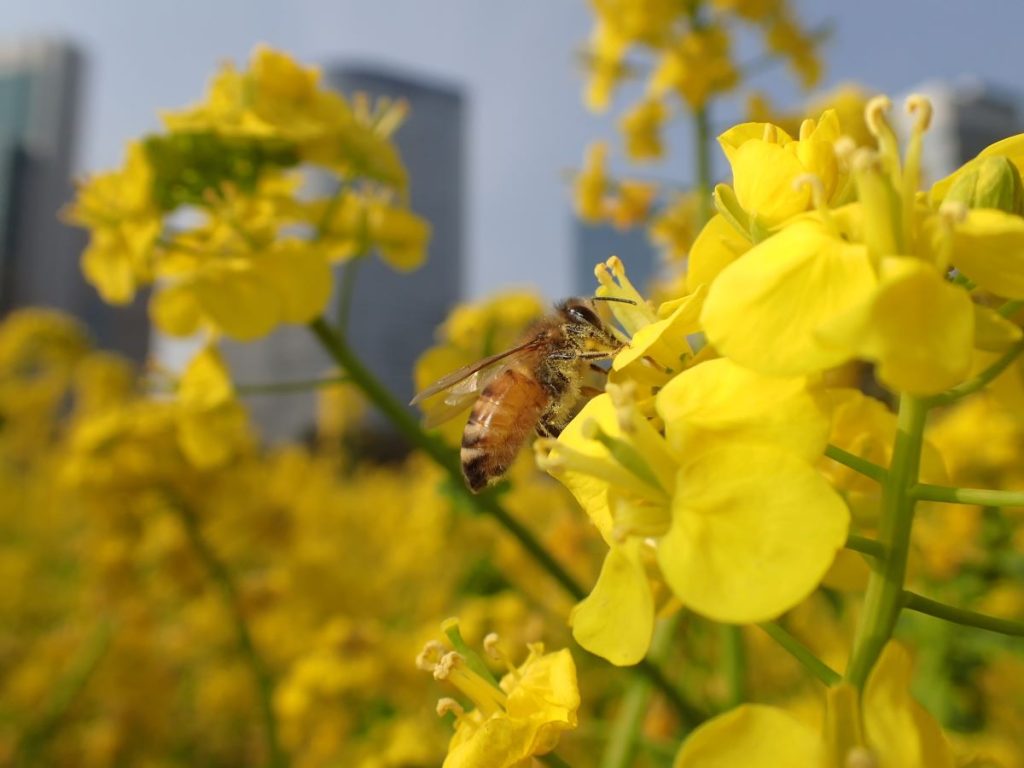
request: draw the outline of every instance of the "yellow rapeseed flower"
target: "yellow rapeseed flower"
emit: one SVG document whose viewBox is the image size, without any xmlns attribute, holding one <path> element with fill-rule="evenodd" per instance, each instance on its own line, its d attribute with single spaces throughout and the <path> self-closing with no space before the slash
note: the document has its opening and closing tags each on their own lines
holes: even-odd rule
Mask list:
<svg viewBox="0 0 1024 768">
<path fill-rule="evenodd" d="M 68 221 L 91 229 L 90 242 L 82 258 L 82 269 L 86 278 L 97 290 L 105 301 L 114 304 L 130 303 L 138 288 L 149 283 L 153 275 L 153 247 L 163 228 L 162 215 L 152 197 L 152 172 L 141 143 L 133 142 L 128 145 L 124 168 L 89 177 L 79 185 L 75 202 L 67 211 Z"/>
<path fill-rule="evenodd" d="M 724 359 L 695 362 L 685 337 L 696 330 L 701 293 L 668 303 L 665 313 L 655 311 L 635 292 L 616 258 L 596 270 L 602 284 L 597 294 L 635 302 L 614 302 L 609 307 L 633 339 L 613 363 L 614 382 L 605 393 L 591 400 L 556 440 L 541 440 L 537 445 L 540 463 L 571 490 L 610 548 L 593 593 L 575 608 L 572 618 L 574 636 L 584 647 L 618 664 L 636 663 L 647 650 L 655 611 L 646 569 L 653 562 L 676 596 L 692 610 L 719 621 L 747 623 L 778 615 L 806 597 L 818 584 L 844 540 L 849 517 L 844 503 L 812 466 L 824 450 L 829 421 L 827 409 L 803 379 L 775 379 L 754 374 Z M 637 382 L 658 384 L 657 397 L 637 400 Z M 661 376 L 652 380 L 645 368 Z"/>
<path fill-rule="evenodd" d="M 626 140 L 626 152 L 629 158 L 635 161 L 649 161 L 661 158 L 665 154 L 662 139 L 662 127 L 669 115 L 669 108 L 659 99 L 649 98 L 640 102 L 620 119 L 619 126 Z"/>
<path fill-rule="evenodd" d="M 658 63 L 651 75 L 648 89 L 653 96 L 660 97 L 669 92 L 675 92 L 690 109 L 701 109 L 713 95 L 730 91 L 738 82 L 739 74 L 731 58 L 729 34 L 722 26 L 708 26 L 700 29 L 693 29 L 676 39 L 668 46 L 661 49 Z"/>
<path fill-rule="evenodd" d="M 483 673 L 479 657 L 465 655 L 457 651 L 448 651 L 439 643 L 429 643 L 417 660 L 419 667 L 432 672 L 436 679 L 450 684 L 473 704 L 474 709 L 468 712 L 454 699 L 442 699 L 438 704 L 438 714 L 452 713 L 456 715 L 456 730 L 450 742 L 443 768 L 518 768 L 528 765 L 532 757 L 546 754 L 556 747 L 561 733 L 575 728 L 580 701 L 575 665 L 568 649 L 546 654 L 541 643 L 529 644 L 529 657 L 520 665 L 515 667 L 501 649 L 496 634 L 485 639 L 485 646 L 491 654 L 505 662 L 509 672 L 497 683 Z"/>
<path fill-rule="evenodd" d="M 763 705 L 745 704 L 702 725 L 684 743 L 676 757 L 673 768 L 779 768 L 783 766 L 814 768 L 850 768 L 864 766 L 911 768 L 954 768 L 953 755 L 939 725 L 910 695 L 910 656 L 899 644 L 889 643 L 872 673 L 860 698 L 848 684 L 842 684 L 830 689 L 824 734 L 780 709 Z"/>
<path fill-rule="evenodd" d="M 764 215 L 743 203 L 760 198 L 772 206 L 767 221 L 781 222 L 781 229 L 723 268 L 713 280 L 701 318 L 709 340 L 723 354 L 764 374 L 789 375 L 818 372 L 858 357 L 877 363 L 880 380 L 894 390 L 927 396 L 961 382 L 969 372 L 975 343 L 990 347 L 999 335 L 1010 339 L 1015 333 L 983 310 L 975 309 L 966 291 L 946 279 L 950 264 L 965 263 L 991 283 L 1001 282 L 1004 295 L 1012 295 L 1017 231 L 1024 232 L 1014 214 L 995 211 L 930 210 L 918 194 L 922 139 L 930 118 L 930 105 L 917 96 L 907 102 L 917 117 L 904 160 L 900 158 L 896 138 L 884 115 L 889 102 L 880 96 L 869 103 L 867 120 L 879 143 L 878 154 L 862 148 L 854 158 L 851 174 L 856 186 L 856 202 L 834 210 L 830 208 L 842 183 L 833 146 L 824 141 L 820 150 L 809 143 L 806 168 L 817 167 L 813 177 L 797 179 L 788 203 L 780 204 L 787 171 L 763 188 L 752 164 L 749 189 L 737 179 L 735 198 L 744 210 L 723 212 L 735 223 L 749 215 L 751 237 L 757 240 L 764 230 L 755 225 Z M 755 130 L 741 126 L 726 135 L 733 138 L 723 143 L 736 170 L 746 147 L 755 147 L 762 163 L 795 144 L 784 140 L 776 147 L 749 136 Z M 795 191 L 807 191 L 817 211 L 794 218 L 802 204 Z M 802 154 L 798 147 L 790 163 Z"/>
</svg>

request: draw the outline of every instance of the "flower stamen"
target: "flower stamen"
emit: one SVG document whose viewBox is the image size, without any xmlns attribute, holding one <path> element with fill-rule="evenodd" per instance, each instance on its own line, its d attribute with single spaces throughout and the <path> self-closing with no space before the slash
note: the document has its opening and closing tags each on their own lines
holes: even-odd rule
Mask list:
<svg viewBox="0 0 1024 768">
<path fill-rule="evenodd" d="M 664 500 L 664 492 L 629 471 L 611 457 L 605 458 L 585 454 L 551 438 L 542 438 L 535 441 L 534 446 L 537 465 L 544 471 L 555 473 L 566 471 L 577 472 L 598 478 L 639 497 L 658 502 Z"/>
<path fill-rule="evenodd" d="M 465 715 L 465 711 L 459 702 L 452 698 L 448 697 L 441 697 L 436 704 L 436 712 L 438 717 L 443 717 L 451 712 L 455 717 L 458 721 Z"/>
<path fill-rule="evenodd" d="M 810 192 L 812 201 L 816 211 L 835 236 L 839 238 L 839 230 L 832 216 L 828 201 L 828 195 L 823 182 L 817 175 L 809 173 L 797 177 L 792 181 L 793 190 L 798 191 L 804 188 L 808 188 Z"/>
<path fill-rule="evenodd" d="M 502 646 L 498 633 L 492 632 L 485 636 L 483 643 L 483 647 L 486 654 L 492 659 L 501 662 L 506 668 L 509 674 L 517 678 L 519 677 L 519 672 L 508 654 Z"/>
<path fill-rule="evenodd" d="M 502 690 L 472 670 L 462 655 L 454 651 L 444 655 L 432 672 L 436 680 L 449 682 L 470 699 L 485 718 L 506 709 L 507 695 Z"/>
<path fill-rule="evenodd" d="M 898 141 L 894 131 L 887 118 L 887 113 L 891 110 L 892 104 L 891 100 L 885 96 L 877 96 L 869 100 L 865 108 L 865 121 L 869 129 L 878 142 L 882 166 L 889 177 L 894 187 L 899 188 L 901 176 L 901 167 Z"/>
<path fill-rule="evenodd" d="M 421 652 L 417 655 L 415 663 L 418 669 L 429 672 L 433 672 L 437 665 L 445 654 L 447 649 L 438 641 L 432 640 L 427 642 Z"/>
</svg>

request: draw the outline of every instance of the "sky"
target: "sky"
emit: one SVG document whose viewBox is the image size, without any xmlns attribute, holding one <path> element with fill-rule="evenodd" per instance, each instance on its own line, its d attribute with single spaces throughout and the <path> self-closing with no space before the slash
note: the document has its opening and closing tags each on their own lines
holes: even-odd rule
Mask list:
<svg viewBox="0 0 1024 768">
<path fill-rule="evenodd" d="M 133 0 L 0 0 L 0 42 L 45 36 L 64 38 L 80 45 L 87 57 L 78 171 L 97 170 L 118 164 L 125 141 L 157 127 L 157 110 L 198 100 L 209 75 L 225 58 L 244 62 L 255 43 L 266 42 L 311 63 L 354 62 L 380 65 L 461 87 L 469 100 L 467 220 L 464 235 L 468 260 L 467 288 L 472 297 L 510 286 L 535 285 L 552 298 L 567 294 L 572 286 L 573 224 L 565 171 L 579 166 L 585 144 L 594 139 L 613 136 L 613 120 L 588 114 L 580 100 L 582 80 L 573 55 L 587 37 L 591 16 L 584 0 Z M 827 73 L 822 88 L 853 79 L 889 93 L 904 93 L 923 80 L 974 78 L 1005 88 L 1023 90 L 1015 54 L 1024 22 L 1024 4 L 1010 0 L 965 3 L 955 0 L 863 0 L 853 3 L 799 1 L 800 17 L 812 26 L 830 23 L 834 32 L 826 51 Z M 688 152 L 689 126 L 673 127 L 670 162 L 656 173 L 686 182 L 691 176 Z M 782 106 L 798 104 L 800 96 L 782 70 L 764 73 L 757 82 Z M 724 128 L 739 112 L 727 105 L 713 117 Z"/>
</svg>

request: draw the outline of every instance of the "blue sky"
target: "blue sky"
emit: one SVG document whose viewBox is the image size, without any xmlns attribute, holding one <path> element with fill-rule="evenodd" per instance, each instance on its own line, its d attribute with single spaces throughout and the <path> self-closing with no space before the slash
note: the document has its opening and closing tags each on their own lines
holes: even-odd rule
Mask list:
<svg viewBox="0 0 1024 768">
<path fill-rule="evenodd" d="M 156 127 L 156 110 L 194 101 L 219 60 L 243 60 L 257 41 L 283 47 L 304 60 L 375 62 L 460 85 L 470 98 L 469 157 L 469 208 L 465 234 L 469 264 L 468 287 L 474 295 L 512 285 L 536 285 L 553 298 L 567 292 L 571 284 L 572 223 L 563 171 L 578 165 L 586 142 L 611 133 L 611 121 L 588 114 L 580 105 L 580 78 L 573 61 L 573 50 L 586 39 L 590 14 L 581 0 L 177 0 L 0 0 L 4 39 L 51 35 L 75 40 L 88 56 L 79 168 L 84 171 L 117 164 L 124 140 Z M 1024 4 L 1008 0 L 968 3 L 951 0 L 860 0 L 856 4 L 801 1 L 797 6 L 812 25 L 831 20 L 836 30 L 826 54 L 828 66 L 824 87 L 854 78 L 885 92 L 902 93 L 923 80 L 974 77 L 1011 89 L 1022 89 L 1016 53 L 1024 23 Z M 689 177 L 688 126 L 675 127 L 672 161 L 659 174 L 684 180 Z M 763 77 L 760 84 L 784 105 L 798 101 L 796 90 L 777 70 Z M 715 117 L 723 123 L 735 115 L 726 108 Z"/>
</svg>

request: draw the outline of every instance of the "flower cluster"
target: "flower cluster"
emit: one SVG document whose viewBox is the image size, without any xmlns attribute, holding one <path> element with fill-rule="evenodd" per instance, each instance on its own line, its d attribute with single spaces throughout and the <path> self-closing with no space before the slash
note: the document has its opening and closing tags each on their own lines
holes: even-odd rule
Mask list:
<svg viewBox="0 0 1024 768">
<path fill-rule="evenodd" d="M 599 106 L 644 53 L 653 58 L 645 96 L 622 120 L 631 157 L 658 159 L 672 98 L 694 117 L 702 168 L 696 189 L 661 202 L 652 183 L 608 180 L 608 146 L 594 145 L 576 187 L 583 216 L 628 227 L 644 222 L 683 272 L 647 291 L 634 285 L 616 256 L 597 265 L 596 314 L 578 317 L 623 341 L 558 359 L 588 377 L 563 431 L 548 426 L 497 487 L 475 494 L 462 483 L 456 446 L 465 421 L 423 428 L 359 360 L 343 328 L 323 320 L 334 264 L 376 253 L 399 271 L 422 261 L 429 228 L 406 207 L 406 175 L 390 140 L 403 106 L 331 93 L 315 71 L 261 48 L 245 71 L 224 67 L 200 104 L 164 116 L 166 131 L 130 145 L 124 167 L 85 182 L 68 216 L 92 232 L 81 266 L 106 301 L 124 304 L 151 285 L 150 313 L 162 332 L 203 337 L 181 372 L 139 371 L 94 347 L 77 323 L 42 309 L 13 313 L 0 327 L 0 764 L 75 766 L 220 765 L 494 768 L 551 765 L 866 768 L 1022 767 L 1024 478 L 1019 458 L 1024 447 L 1024 136 L 1002 140 L 927 189 L 921 157 L 931 106 L 918 96 L 908 100 L 913 129 L 902 144 L 889 121 L 889 100 L 845 90 L 810 119 L 761 119 L 732 127 L 718 138 L 732 177 L 711 189 L 707 105 L 740 82 L 729 39 L 736 22 L 752 24 L 808 85 L 820 71 L 814 45 L 782 0 L 595 0 L 590 97 Z M 456 307 L 412 375 L 420 386 L 513 346 L 543 310 L 534 295 L 514 293 Z M 261 337 L 282 323 L 306 323 L 339 369 L 329 380 L 234 384 L 216 342 Z M 248 393 L 323 387 L 315 443 L 263 447 L 242 405 Z M 366 406 L 375 406 L 411 448 L 372 458 L 366 450 Z M 425 402 L 440 420 L 467 408 L 476 380 Z M 338 189 L 318 198 L 301 189 L 308 170 L 329 176 Z M 435 711 L 426 706 L 420 666 L 446 689 Z M 614 348 L 602 371 L 585 368 Z"/>
<path fill-rule="evenodd" d="M 477 643 L 492 630 L 516 645 L 569 639 L 561 626 L 566 604 L 489 525 L 457 516 L 435 468 L 419 457 L 388 467 L 342 449 L 315 451 L 296 445 L 261 449 L 216 350 L 202 350 L 166 393 L 151 394 L 129 362 L 95 349 L 80 326 L 58 313 L 30 309 L 0 323 L 0 437 L 0 575 L 0 762 L 100 766 L 149 763 L 261 764 L 273 762 L 260 706 L 270 707 L 279 751 L 298 766 L 350 765 L 377 768 L 439 765 L 445 752 L 445 725 L 420 706 L 423 684 L 411 660 L 444 615 L 457 607 L 467 639 Z M 516 508 L 547 508 L 545 541 L 561 541 L 563 556 L 585 530 L 572 531 L 564 495 L 533 482 L 511 493 Z M 554 665 L 537 651 L 519 668 L 530 686 L 543 685 L 547 671 L 574 670 L 565 650 Z M 351 394 L 330 393 L 349 404 L 348 426 L 335 424 L 331 437 L 346 445 L 340 430 L 359 428 Z M 452 552 L 479 553 L 438 567 Z M 544 725 L 534 744 L 548 743 Z"/>
<path fill-rule="evenodd" d="M 794 135 L 771 122 L 735 125 L 718 138 L 733 177 L 713 190 L 714 213 L 687 252 L 686 278 L 655 307 L 631 283 L 617 257 L 597 267 L 598 295 L 616 299 L 609 308 L 632 341 L 613 360 L 605 393 L 591 400 L 558 438 L 537 441 L 538 463 L 571 490 L 609 547 L 591 594 L 575 607 L 570 619 L 577 643 L 617 664 L 635 664 L 647 655 L 658 616 L 677 609 L 726 624 L 763 624 L 791 611 L 808 611 L 820 586 L 842 596 L 859 625 L 854 643 L 835 649 L 846 680 L 825 666 L 818 675 L 830 685 L 823 727 L 816 731 L 774 707 L 746 705 L 710 721 L 685 741 L 675 765 L 953 765 L 953 750 L 936 721 L 909 694 L 910 666 L 907 652 L 889 642 L 903 603 L 926 613 L 935 609 L 906 585 L 972 599 L 1006 590 L 997 576 L 980 593 L 969 586 L 973 563 L 990 562 L 994 519 L 984 526 L 986 501 L 1008 506 L 1024 500 L 1019 494 L 982 496 L 974 510 L 956 517 L 935 501 L 960 501 L 950 481 L 1007 487 L 1007 480 L 964 472 L 976 459 L 988 468 L 1019 454 L 1012 429 L 991 447 L 992 457 L 976 457 L 963 431 L 1019 411 L 1020 279 L 1022 272 L 1021 136 L 998 142 L 948 177 L 921 191 L 921 156 L 932 108 L 921 96 L 907 99 L 913 127 L 903 152 L 889 120 L 888 98 L 867 100 L 864 121 L 873 140 L 860 147 L 832 108 L 800 123 Z M 929 410 L 955 403 L 994 381 L 987 400 L 967 400 L 943 419 L 927 421 Z M 846 548 L 876 542 L 871 568 Z M 910 633 L 926 646 L 935 631 L 914 621 Z M 957 646 L 980 663 L 986 652 L 966 641 Z M 942 651 L 923 651 L 933 666 L 948 663 Z M 955 743 L 968 754 L 983 742 L 957 738 Z"/>
<path fill-rule="evenodd" d="M 514 665 L 495 633 L 483 639 L 488 655 L 506 666 L 507 672 L 498 682 L 481 658 L 462 642 L 457 622 L 451 619 L 442 627 L 459 648 L 451 651 L 435 640 L 427 644 L 417 659 L 419 668 L 432 672 L 435 679 L 449 684 L 474 706 L 468 713 L 457 700 L 446 697 L 438 701 L 438 715 L 453 713 L 456 719 L 456 728 L 444 766 L 448 768 L 472 768 L 485 765 L 495 768 L 511 768 L 522 765 L 533 756 L 546 754 L 556 747 L 560 732 L 576 728 L 580 698 L 573 659 L 567 649 L 545 654 L 542 643 L 530 644 L 528 658 L 519 666 Z"/>
<path fill-rule="evenodd" d="M 262 46 L 255 51 L 248 71 L 239 71 L 228 64 L 211 82 L 206 99 L 194 107 L 162 115 L 166 131 L 129 144 L 123 168 L 93 176 L 82 185 L 67 218 L 90 230 L 91 238 L 81 264 L 86 277 L 108 303 L 128 304 L 142 287 L 155 284 L 149 312 L 158 329 L 173 336 L 187 336 L 201 330 L 214 339 L 222 334 L 242 341 L 262 337 L 282 323 L 305 323 L 319 316 L 330 299 L 331 265 L 376 251 L 395 269 L 412 270 L 424 260 L 430 225 L 407 209 L 405 172 L 390 137 L 404 118 L 404 105 L 381 99 L 372 109 L 364 95 L 351 102 L 321 84 L 318 71 L 301 66 L 283 54 Z M 314 169 L 334 188 L 326 197 L 300 195 L 301 180 Z"/>
<path fill-rule="evenodd" d="M 669 94 L 677 95 L 690 109 L 700 109 L 714 96 L 735 88 L 740 78 L 739 65 L 733 61 L 730 47 L 731 25 L 750 25 L 762 34 L 766 51 L 787 61 L 805 88 L 813 86 L 822 74 L 814 37 L 801 28 L 786 0 L 743 2 L 720 0 L 679 3 L 668 0 L 646 0 L 637 3 L 618 0 L 592 0 L 595 20 L 585 58 L 589 77 L 586 89 L 586 103 L 594 110 L 606 110 L 618 84 L 634 75 L 638 65 L 628 58 L 634 50 L 650 57 L 654 62 L 647 81 L 647 97 L 623 119 L 623 130 L 630 135 L 650 134 L 668 115 L 662 99 Z M 651 141 L 639 143 L 650 148 Z"/>
<path fill-rule="evenodd" d="M 588 78 L 584 99 L 592 111 L 607 111 L 621 82 L 643 78 L 645 85 L 639 100 L 623 108 L 617 124 L 626 159 L 636 164 L 651 164 L 667 156 L 666 133 L 687 117 L 695 118 L 699 144 L 709 135 L 709 112 L 715 101 L 744 87 L 753 69 L 739 61 L 731 42 L 735 37 L 749 38 L 752 30 L 762 40 L 764 61 L 782 61 L 789 65 L 804 90 L 813 87 L 820 78 L 819 36 L 801 27 L 790 4 L 782 0 L 747 2 L 699 0 L 692 2 L 593 0 L 594 24 L 584 58 Z M 610 173 L 611 147 L 607 141 L 597 141 L 587 148 L 583 166 L 574 179 L 576 214 L 589 224 L 608 223 L 621 230 L 646 225 L 651 242 L 661 251 L 667 264 L 679 266 L 705 220 L 704 187 L 710 183 L 710 167 L 697 167 L 696 191 L 666 182 Z M 748 97 L 764 114 L 769 111 L 764 98 L 754 91 Z"/>
</svg>

